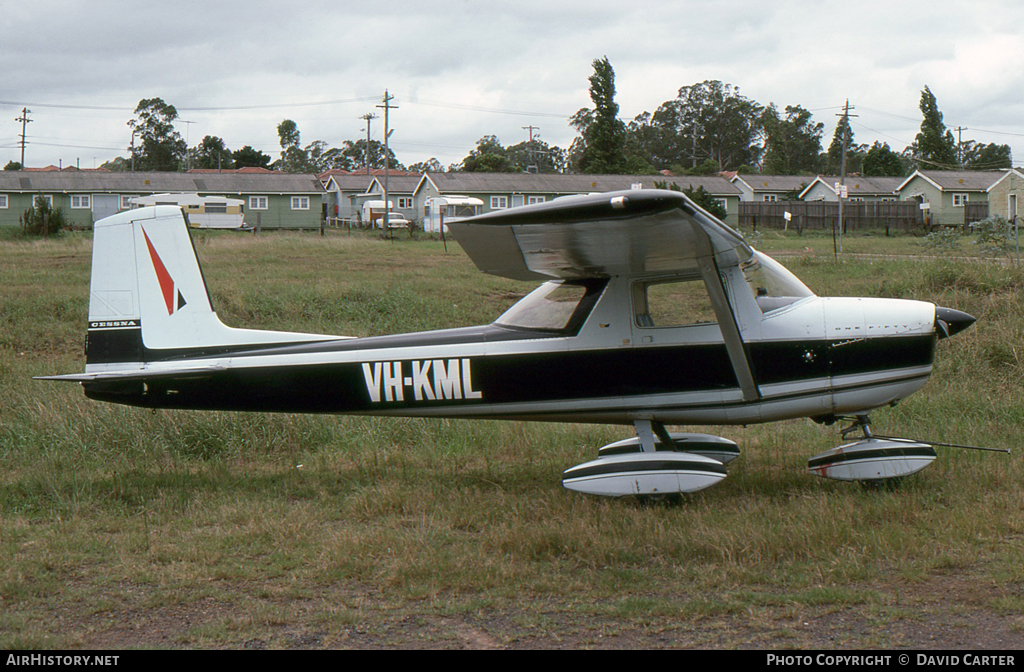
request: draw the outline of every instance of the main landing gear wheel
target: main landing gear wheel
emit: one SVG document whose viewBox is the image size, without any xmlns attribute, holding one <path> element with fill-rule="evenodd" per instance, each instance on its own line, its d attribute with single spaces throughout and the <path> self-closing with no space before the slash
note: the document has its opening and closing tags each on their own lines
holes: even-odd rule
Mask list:
<svg viewBox="0 0 1024 672">
<path fill-rule="evenodd" d="M 635 496 L 646 502 L 679 500 L 682 493 L 696 492 L 715 484 L 726 477 L 725 463 L 735 458 L 740 453 L 736 444 L 724 438 L 700 434 L 670 434 L 661 423 L 644 420 L 634 422 L 638 437 L 613 443 L 600 449 L 598 459 L 567 469 L 563 475 L 563 487 L 585 493 L 612 497 Z"/>
</svg>

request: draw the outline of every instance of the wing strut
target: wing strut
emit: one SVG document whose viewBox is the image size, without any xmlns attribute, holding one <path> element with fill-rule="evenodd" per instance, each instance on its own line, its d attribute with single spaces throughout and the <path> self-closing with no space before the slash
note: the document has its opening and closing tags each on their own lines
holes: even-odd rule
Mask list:
<svg viewBox="0 0 1024 672">
<path fill-rule="evenodd" d="M 715 312 L 731 363 L 742 392 L 744 401 L 756 401 L 762 397 L 754 380 L 745 348 L 735 316 L 731 308 L 713 251 L 709 236 L 700 226 L 692 225 L 700 252 L 698 258 L 700 271 L 709 295 L 712 307 Z"/>
</svg>

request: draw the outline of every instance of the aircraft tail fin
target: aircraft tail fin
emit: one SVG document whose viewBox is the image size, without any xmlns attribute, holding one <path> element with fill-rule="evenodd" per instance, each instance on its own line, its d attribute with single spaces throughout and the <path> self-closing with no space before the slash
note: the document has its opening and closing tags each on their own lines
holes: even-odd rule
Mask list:
<svg viewBox="0 0 1024 672">
<path fill-rule="evenodd" d="M 214 311 L 183 212 L 176 206 L 155 206 L 128 211 L 97 221 L 94 226 L 93 251 L 86 356 L 87 371 L 117 370 L 140 367 L 148 362 L 199 353 L 208 354 L 213 350 L 310 341 L 331 338 L 306 334 L 235 329 L 225 326 Z"/>
</svg>

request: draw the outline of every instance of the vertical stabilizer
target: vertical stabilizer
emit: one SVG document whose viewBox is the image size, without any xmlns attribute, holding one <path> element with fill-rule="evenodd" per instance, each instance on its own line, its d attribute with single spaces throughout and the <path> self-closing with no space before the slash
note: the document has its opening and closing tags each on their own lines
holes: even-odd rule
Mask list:
<svg viewBox="0 0 1024 672">
<path fill-rule="evenodd" d="M 189 231 L 181 209 L 173 206 L 155 206 L 128 211 L 97 221 L 94 226 L 93 253 L 86 355 L 87 371 L 96 371 L 141 367 L 148 362 L 196 354 L 209 354 L 209 350 L 324 340 L 336 337 L 296 333 L 234 329 L 224 325 L 213 310 Z"/>
</svg>

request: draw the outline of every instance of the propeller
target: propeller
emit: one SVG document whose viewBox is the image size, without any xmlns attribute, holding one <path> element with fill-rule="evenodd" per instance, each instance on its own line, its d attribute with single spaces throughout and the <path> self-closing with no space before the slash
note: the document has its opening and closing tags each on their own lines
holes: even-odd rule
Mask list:
<svg viewBox="0 0 1024 672">
<path fill-rule="evenodd" d="M 967 313 L 953 309 L 936 306 L 935 313 L 935 328 L 939 335 L 939 338 L 947 338 L 960 332 L 971 326 L 976 320 L 976 318 Z"/>
</svg>

